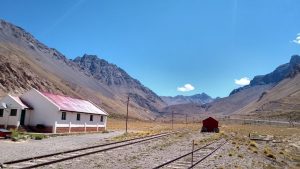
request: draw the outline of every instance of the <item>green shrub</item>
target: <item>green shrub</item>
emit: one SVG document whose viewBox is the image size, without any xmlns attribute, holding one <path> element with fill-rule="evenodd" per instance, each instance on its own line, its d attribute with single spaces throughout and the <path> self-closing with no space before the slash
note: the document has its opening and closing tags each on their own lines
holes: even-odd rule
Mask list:
<svg viewBox="0 0 300 169">
<path fill-rule="evenodd" d="M 37 135 L 32 135 L 31 138 L 37 140 L 41 140 L 45 138 L 45 135 L 39 134 L 35 134 Z"/>
</svg>

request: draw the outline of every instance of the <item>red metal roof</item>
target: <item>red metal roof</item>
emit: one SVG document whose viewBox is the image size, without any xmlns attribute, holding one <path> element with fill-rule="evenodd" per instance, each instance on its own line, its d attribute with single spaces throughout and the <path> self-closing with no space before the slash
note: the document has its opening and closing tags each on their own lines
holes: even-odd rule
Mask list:
<svg viewBox="0 0 300 169">
<path fill-rule="evenodd" d="M 59 107 L 61 111 L 67 111 L 76 112 L 89 113 L 96 114 L 107 115 L 107 113 L 103 110 L 100 109 L 90 102 L 85 100 L 77 99 L 65 96 L 58 95 L 42 92 L 42 94 L 54 103 Z"/>
</svg>

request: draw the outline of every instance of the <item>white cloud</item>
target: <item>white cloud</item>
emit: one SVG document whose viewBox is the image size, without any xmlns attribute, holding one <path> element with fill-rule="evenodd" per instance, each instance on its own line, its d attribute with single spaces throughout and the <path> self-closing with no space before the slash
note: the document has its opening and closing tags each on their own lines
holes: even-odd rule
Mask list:
<svg viewBox="0 0 300 169">
<path fill-rule="evenodd" d="M 235 84 L 242 86 L 249 85 L 250 83 L 250 79 L 248 77 L 244 77 L 240 79 L 235 79 L 234 82 L 235 80 Z"/>
<path fill-rule="evenodd" d="M 300 33 L 298 33 L 296 39 L 292 41 L 292 42 L 300 45 Z"/>
<path fill-rule="evenodd" d="M 184 92 L 186 92 L 191 91 L 195 89 L 195 87 L 190 84 L 185 84 L 184 86 L 180 87 L 177 88 L 177 91 Z"/>
</svg>

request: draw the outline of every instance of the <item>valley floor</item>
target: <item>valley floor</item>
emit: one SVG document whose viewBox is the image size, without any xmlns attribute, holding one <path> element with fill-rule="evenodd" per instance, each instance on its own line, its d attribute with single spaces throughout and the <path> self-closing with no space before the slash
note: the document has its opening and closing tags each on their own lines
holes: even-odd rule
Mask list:
<svg viewBox="0 0 300 169">
<path fill-rule="evenodd" d="M 185 129 L 178 133 L 163 138 L 145 142 L 105 152 L 82 157 L 48 166 L 42 168 L 72 168 L 76 169 L 95 168 L 112 168 L 121 169 L 146 168 L 152 168 L 165 162 L 191 151 L 192 140 L 195 140 L 195 148 L 200 147 L 205 144 L 221 137 L 233 138 L 212 155 L 194 168 L 259 168 L 263 169 L 272 168 L 300 168 L 300 128 L 293 128 L 265 125 L 249 125 L 227 124 L 221 123 L 221 132 L 217 134 L 211 133 L 199 133 L 200 124 L 174 124 L 174 129 Z M 87 146 L 107 142 L 108 140 L 117 141 L 125 138 L 122 132 L 109 132 L 111 133 L 92 134 L 76 136 L 65 136 L 55 137 L 39 141 L 30 141 L 18 143 L 10 143 L 0 141 L 0 146 L 1 162 L 13 159 L 22 156 L 26 156 L 41 154 Z M 151 130 L 154 133 L 170 129 L 171 125 L 166 123 L 149 123 L 137 121 L 130 121 L 130 132 L 141 133 Z M 112 120 L 109 129 L 118 130 L 123 130 L 123 121 L 116 120 Z M 252 136 L 267 136 L 272 139 L 269 141 L 253 141 L 249 139 L 249 132 Z"/>
</svg>

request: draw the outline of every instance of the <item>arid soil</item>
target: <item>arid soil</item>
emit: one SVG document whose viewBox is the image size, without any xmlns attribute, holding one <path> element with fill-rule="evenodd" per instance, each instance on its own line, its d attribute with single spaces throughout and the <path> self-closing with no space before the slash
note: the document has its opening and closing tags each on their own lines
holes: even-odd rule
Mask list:
<svg viewBox="0 0 300 169">
<path fill-rule="evenodd" d="M 179 133 L 162 138 L 120 148 L 101 153 L 90 155 L 50 165 L 42 168 L 71 168 L 82 169 L 91 168 L 120 169 L 153 168 L 165 162 L 173 159 L 191 151 L 192 147 L 192 140 L 195 140 L 195 149 L 220 138 L 229 139 L 227 143 L 206 159 L 194 168 L 248 168 L 268 169 L 275 168 L 300 168 L 300 128 L 294 128 L 271 126 L 244 125 L 222 124 L 220 133 L 200 133 L 196 127 L 192 125 Z M 51 152 L 59 151 L 59 145 L 63 145 L 64 149 L 70 149 L 107 142 L 109 137 L 112 141 L 116 141 L 123 137 L 120 133 L 110 133 L 107 135 L 103 134 L 104 138 L 100 134 L 76 136 L 66 136 L 47 139 L 40 141 L 30 141 L 26 143 L 13 143 L 20 145 L 12 146 L 5 150 L 4 145 L 0 144 L 1 154 L 6 154 L 6 159 L 10 159 L 15 156 L 33 153 L 41 152 L 45 153 L 47 148 Z M 203 152 L 207 154 L 217 147 L 212 144 Z M 25 148 L 31 145 L 36 148 L 29 149 L 21 148 L 23 144 Z M 266 139 L 268 141 L 252 140 L 250 138 Z M 194 162 L 200 159 L 202 157 L 195 157 Z M 188 157 L 186 163 L 190 162 L 191 157 Z M 135 129 L 131 131 L 137 132 Z M 28 150 L 28 153 L 23 152 Z M 6 161 L 1 158 L 1 161 Z M 249 139 L 249 132 L 251 136 Z"/>
</svg>

